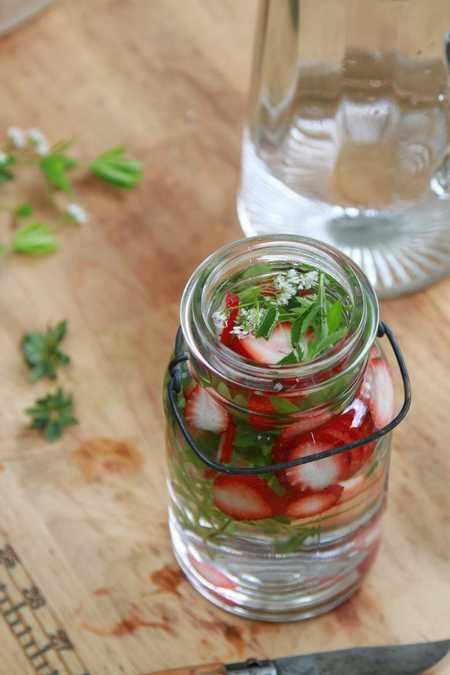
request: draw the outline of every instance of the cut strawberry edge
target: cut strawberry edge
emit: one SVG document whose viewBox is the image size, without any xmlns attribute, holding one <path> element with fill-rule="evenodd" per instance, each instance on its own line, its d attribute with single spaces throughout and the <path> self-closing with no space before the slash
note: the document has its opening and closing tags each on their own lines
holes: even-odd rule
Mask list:
<svg viewBox="0 0 450 675">
<path fill-rule="evenodd" d="M 275 412 L 273 406 L 269 397 L 252 393 L 249 398 L 248 403 L 248 408 L 249 412 L 248 419 L 249 423 L 253 428 L 263 430 L 271 429 L 276 423 L 276 419 L 268 415 Z"/>
<path fill-rule="evenodd" d="M 304 434 L 315 429 L 318 429 L 333 417 L 332 413 L 322 412 L 314 416 L 314 415 L 306 413 L 299 418 L 296 422 L 283 429 L 275 444 L 272 455 L 275 462 L 280 462 L 285 461 L 287 451 L 292 448 L 296 441 Z"/>
<path fill-rule="evenodd" d="M 371 383 L 371 395 L 369 401 L 369 408 L 376 428 L 380 429 L 386 425 L 393 419 L 394 413 L 394 387 L 389 368 L 386 362 L 381 358 L 373 358 L 369 364 Z"/>
<path fill-rule="evenodd" d="M 185 419 L 194 428 L 215 433 L 222 433 L 227 429 L 229 417 L 227 412 L 215 399 L 211 393 L 205 388 L 197 385 L 188 395 L 184 412 Z"/>
<path fill-rule="evenodd" d="M 320 514 L 330 509 L 337 504 L 343 491 L 342 485 L 333 485 L 321 491 L 313 492 L 306 492 L 297 496 L 286 498 L 286 505 L 284 511 L 285 515 L 292 518 L 304 518 Z"/>
<path fill-rule="evenodd" d="M 276 514 L 279 508 L 278 497 L 269 487 L 266 482 L 257 476 L 247 475 L 221 475 L 214 480 L 213 493 L 213 499 L 215 504 L 222 512 L 236 520 L 255 520 L 268 518 Z"/>
<path fill-rule="evenodd" d="M 269 365 L 276 365 L 286 356 L 292 351 L 291 338 L 291 325 L 288 321 L 277 325 L 268 339 L 264 338 L 258 338 L 252 335 L 249 335 L 240 340 L 240 346 L 247 357 L 257 363 Z"/>
<path fill-rule="evenodd" d="M 200 575 L 210 584 L 216 588 L 232 589 L 236 589 L 236 583 L 216 567 L 210 563 L 196 559 L 190 552 L 188 557 L 191 564 Z"/>
<path fill-rule="evenodd" d="M 342 493 L 340 501 L 341 503 L 345 503 L 363 493 L 367 487 L 367 480 L 364 474 L 356 477 L 347 479 L 346 481 L 343 481 L 339 484 L 342 488 Z"/>
<path fill-rule="evenodd" d="M 281 480 L 296 489 L 305 490 L 320 491 L 347 478 L 349 473 L 350 461 L 349 453 L 341 453 L 329 457 L 293 467 L 282 472 Z M 341 443 L 328 433 L 321 433 L 320 438 L 315 438 L 314 431 L 304 435 L 302 439 L 287 455 L 287 460 L 289 461 L 327 450 L 336 447 Z"/>
<path fill-rule="evenodd" d="M 226 429 L 222 434 L 219 444 L 218 453 L 218 461 L 222 463 L 228 463 L 231 461 L 233 453 L 235 436 L 236 436 L 236 427 L 233 420 L 230 416 L 228 420 L 228 425 Z"/>
</svg>

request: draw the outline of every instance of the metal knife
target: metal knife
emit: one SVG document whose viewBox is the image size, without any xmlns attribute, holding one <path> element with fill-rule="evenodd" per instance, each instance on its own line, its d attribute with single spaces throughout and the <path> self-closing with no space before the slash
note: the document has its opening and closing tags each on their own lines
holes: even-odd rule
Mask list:
<svg viewBox="0 0 450 675">
<path fill-rule="evenodd" d="M 424 672 L 443 658 L 450 650 L 450 640 L 406 645 L 358 648 L 287 657 L 268 661 L 259 661 L 251 658 L 245 662 L 226 665 L 217 664 L 160 671 L 152 675 L 415 675 Z"/>
</svg>

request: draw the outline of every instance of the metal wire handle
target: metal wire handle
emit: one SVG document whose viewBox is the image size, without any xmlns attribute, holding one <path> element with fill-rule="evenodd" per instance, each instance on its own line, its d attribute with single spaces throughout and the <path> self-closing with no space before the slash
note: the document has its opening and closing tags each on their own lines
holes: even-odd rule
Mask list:
<svg viewBox="0 0 450 675">
<path fill-rule="evenodd" d="M 168 399 L 176 421 L 185 440 L 196 456 L 209 467 L 219 472 L 228 474 L 249 475 L 264 474 L 276 472 L 336 455 L 375 441 L 389 433 L 402 422 L 409 410 L 411 403 L 411 384 L 406 364 L 399 345 L 390 327 L 385 322 L 380 322 L 377 335 L 381 338 L 387 336 L 397 362 L 401 374 L 404 394 L 404 402 L 399 412 L 392 421 L 377 431 L 359 440 L 343 445 L 289 461 L 261 467 L 234 467 L 214 461 L 205 455 L 196 444 L 186 425 L 176 400 L 176 395 L 182 391 L 182 375 L 180 371 L 181 364 L 188 359 L 188 355 L 182 352 L 183 337 L 180 328 L 177 333 L 175 345 L 175 355 L 169 366 Z"/>
</svg>

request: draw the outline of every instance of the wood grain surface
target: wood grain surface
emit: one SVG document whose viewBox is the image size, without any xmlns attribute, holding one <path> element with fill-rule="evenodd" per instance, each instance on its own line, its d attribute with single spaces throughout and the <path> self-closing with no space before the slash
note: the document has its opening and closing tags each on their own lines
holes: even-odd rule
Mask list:
<svg viewBox="0 0 450 675">
<path fill-rule="evenodd" d="M 183 286 L 195 265 L 219 245 L 240 236 L 235 211 L 235 194 L 239 172 L 240 138 L 249 73 L 256 1 L 252 0 L 126 0 L 62 0 L 23 28 L 0 40 L 1 129 L 12 125 L 41 128 L 54 139 L 76 136 L 82 154 L 89 156 L 123 141 L 146 163 L 145 179 L 138 189 L 124 195 L 83 183 L 80 198 L 92 215 L 90 224 L 62 232 L 63 249 L 46 260 L 4 259 L 1 266 L 0 495 L 0 608 L 17 607 L 0 620 L 0 675 L 64 674 L 133 675 L 194 664 L 240 661 L 251 656 L 264 658 L 336 648 L 448 638 L 450 633 L 450 454 L 449 450 L 450 360 L 450 280 L 423 293 L 384 304 L 383 313 L 399 335 L 413 372 L 414 400 L 412 414 L 395 436 L 384 546 L 377 563 L 360 592 L 342 607 L 324 617 L 299 624 L 273 625 L 241 620 L 212 607 L 191 588 L 179 571 L 172 556 L 166 523 L 166 497 L 161 382 L 177 325 L 178 302 Z M 74 364 L 63 373 L 64 384 L 75 394 L 80 424 L 51 446 L 27 429 L 23 411 L 48 385 L 30 385 L 17 347 L 22 333 L 66 317 L 71 325 L 66 345 Z M 67 635 L 70 641 L 46 652 L 50 666 L 38 670 L 16 629 L 17 625 L 34 626 L 32 636 Z M 43 597 L 32 614 L 26 590 Z M 450 673 L 449 663 L 436 667 L 434 674 Z"/>
</svg>

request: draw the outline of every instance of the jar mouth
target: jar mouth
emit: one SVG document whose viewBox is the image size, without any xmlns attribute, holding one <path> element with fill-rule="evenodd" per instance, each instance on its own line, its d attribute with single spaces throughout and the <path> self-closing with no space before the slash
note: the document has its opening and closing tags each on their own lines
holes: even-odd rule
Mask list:
<svg viewBox="0 0 450 675">
<path fill-rule="evenodd" d="M 297 389 L 302 389 L 302 382 L 319 381 L 324 373 L 328 373 L 327 382 L 333 379 L 333 369 L 339 364 L 346 364 L 338 371 L 340 376 L 360 363 L 364 363 L 377 332 L 379 317 L 378 301 L 372 286 L 360 268 L 349 258 L 335 249 L 314 239 L 287 234 L 254 237 L 237 241 L 220 248 L 203 261 L 190 277 L 182 296 L 180 314 L 182 331 L 191 356 L 203 366 L 219 377 L 233 383 L 263 391 L 273 391 L 295 381 Z M 344 290 L 348 296 L 351 308 L 348 319 L 348 334 L 341 344 L 309 361 L 285 365 L 256 363 L 238 354 L 223 344 L 210 318 L 217 307 L 217 297 L 230 277 L 258 264 L 281 265 L 285 266 L 306 264 L 314 267 L 332 277 Z"/>
</svg>

